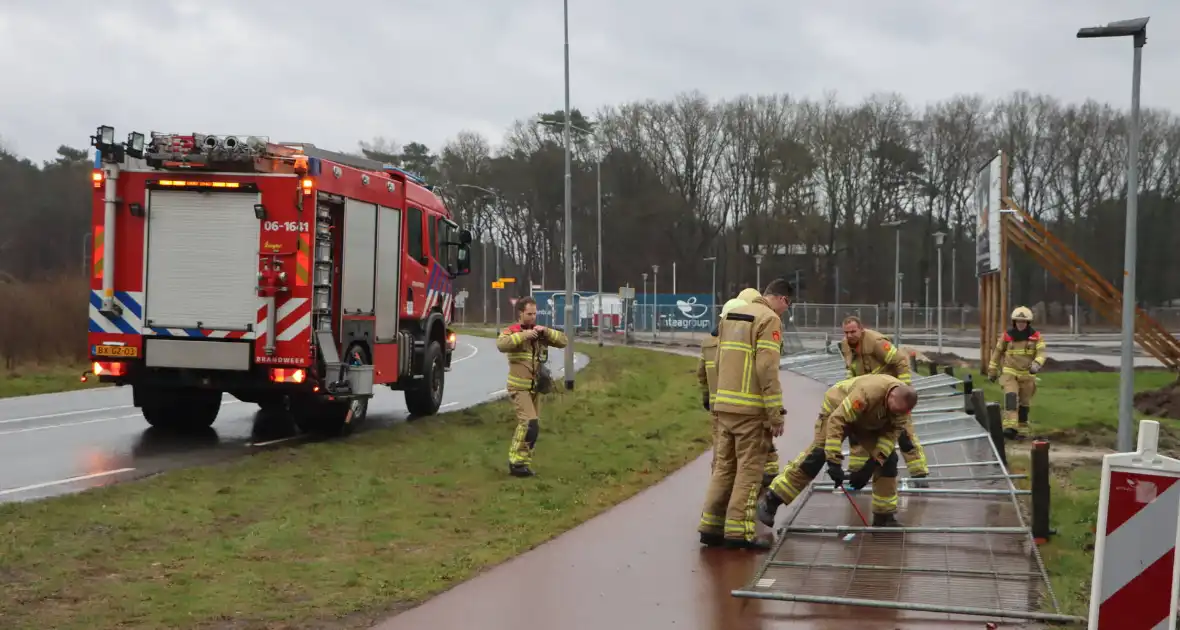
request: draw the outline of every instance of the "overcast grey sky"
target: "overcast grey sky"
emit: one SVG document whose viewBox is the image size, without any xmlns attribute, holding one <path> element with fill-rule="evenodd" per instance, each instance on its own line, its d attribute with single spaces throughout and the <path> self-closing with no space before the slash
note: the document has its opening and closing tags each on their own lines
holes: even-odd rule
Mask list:
<svg viewBox="0 0 1180 630">
<path fill-rule="evenodd" d="M 275 140 L 312 142 L 327 149 L 354 150 L 358 140 L 384 136 L 402 143 L 419 140 L 435 150 L 462 129 L 478 130 L 496 142 L 512 120 L 563 107 L 562 3 L 558 0 L 388 0 L 384 2 L 285 0 L 0 0 L 0 53 L 5 61 L 0 137 L 9 149 L 38 160 L 50 158 L 59 143 L 84 147 L 97 124 L 112 124 L 121 138 L 130 130 L 268 135 Z M 825 3 L 796 0 L 570 0 L 571 98 L 584 111 L 636 99 L 662 99 L 696 88 L 715 100 L 745 93 L 785 92 L 815 98 L 832 89 L 844 100 L 857 100 L 875 91 L 895 91 L 920 104 L 967 91 L 997 97 L 1018 89 L 1047 93 L 1072 102 L 1093 98 L 1127 108 L 1130 97 L 1131 44 L 1128 39 L 1076 40 L 1077 27 L 1151 14 L 1144 66 L 1143 106 L 1180 109 L 1180 43 L 1176 38 L 1180 4 L 1175 0 L 846 0 Z"/>
</svg>

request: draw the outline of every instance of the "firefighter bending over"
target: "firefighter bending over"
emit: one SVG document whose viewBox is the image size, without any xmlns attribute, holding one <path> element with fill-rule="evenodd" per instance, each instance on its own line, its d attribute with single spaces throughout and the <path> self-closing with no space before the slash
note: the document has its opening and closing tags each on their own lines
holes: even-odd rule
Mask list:
<svg viewBox="0 0 1180 630">
<path fill-rule="evenodd" d="M 733 548 L 768 548 L 770 543 L 755 536 L 755 511 L 768 450 L 767 431 L 775 438 L 783 433 L 782 391 L 779 379 L 779 365 L 781 337 L 781 313 L 787 308 L 790 286 L 784 279 L 776 279 L 769 284 L 763 294 L 747 304 L 735 307 L 720 321 L 717 368 L 717 388 L 714 409 L 718 424 L 718 435 L 714 444 L 715 461 L 698 529 L 701 543 L 708 546 L 724 545 Z"/>
<path fill-rule="evenodd" d="M 564 348 L 568 342 L 566 335 L 556 329 L 536 325 L 537 309 L 535 299 L 529 295 L 517 300 L 515 307 L 518 319 L 517 323 L 506 328 L 499 334 L 496 344 L 499 351 L 507 355 L 509 366 L 506 389 L 515 407 L 517 423 L 509 451 L 509 473 L 518 477 L 529 477 L 535 475 L 530 466 L 539 433 L 540 395 L 550 393 L 553 383 L 546 365 L 549 347 Z"/>
<path fill-rule="evenodd" d="M 988 378 L 994 383 L 998 378 L 1004 393 L 1004 404 L 1003 427 L 1005 436 L 1009 439 L 1023 439 L 1028 436 L 1030 407 L 1037 388 L 1035 376 L 1047 360 L 1044 340 L 1040 333 L 1032 328 L 1033 314 L 1029 308 L 1020 305 L 1011 314 L 1012 328 L 1005 333 L 995 348 L 988 369 Z"/>
<path fill-rule="evenodd" d="M 766 438 L 769 443 L 769 447 L 767 459 L 763 473 L 762 484 L 763 488 L 769 487 L 770 483 L 773 479 L 780 471 L 780 466 L 779 455 L 772 436 L 768 431 Z M 761 293 L 756 288 L 747 288 L 738 293 L 737 299 L 747 303 L 751 302 L 756 298 L 760 297 Z M 781 342 L 780 344 L 780 357 L 781 355 Z M 780 315 L 780 327 L 781 325 L 781 313 Z"/>
<path fill-rule="evenodd" d="M 770 489 L 758 502 L 758 519 L 772 528 L 778 507 L 790 504 L 819 473 L 826 463 L 827 473 L 837 486 L 843 486 L 846 478 L 842 463 L 842 443 L 847 436 L 851 445 L 850 455 L 866 463 L 858 467 L 852 467 L 847 478 L 849 489 L 859 490 L 872 480 L 872 527 L 895 527 L 900 525 L 895 516 L 898 504 L 897 485 L 897 455 L 893 447 L 917 401 L 917 393 L 913 388 L 895 377 L 885 374 L 871 374 L 841 381 L 827 391 L 815 427 L 814 441 L 796 465 L 790 466 L 772 482 Z"/>
<path fill-rule="evenodd" d="M 846 366 L 848 378 L 869 374 L 885 373 L 894 376 L 907 385 L 912 383 L 910 364 L 904 354 L 878 331 L 865 328 L 857 316 L 848 316 L 843 321 L 844 338 L 839 347 Z M 920 479 L 928 476 L 927 462 L 923 447 L 917 437 L 908 415 L 906 425 L 900 436 L 898 444 L 911 478 Z M 866 462 L 858 456 L 851 456 L 849 463 L 850 468 L 858 468 Z"/>
<path fill-rule="evenodd" d="M 716 362 L 718 349 L 718 341 L 719 327 L 715 327 L 701 344 L 701 355 L 699 359 L 697 375 L 701 388 L 702 404 L 705 410 L 710 411 L 712 443 L 716 444 L 718 425 L 716 415 L 713 411 L 716 396 L 717 378 Z M 718 319 L 722 319 L 736 306 L 744 305 L 747 303 L 739 299 L 731 299 L 723 306 Z M 713 448 L 713 467 L 716 462 L 716 448 Z"/>
</svg>

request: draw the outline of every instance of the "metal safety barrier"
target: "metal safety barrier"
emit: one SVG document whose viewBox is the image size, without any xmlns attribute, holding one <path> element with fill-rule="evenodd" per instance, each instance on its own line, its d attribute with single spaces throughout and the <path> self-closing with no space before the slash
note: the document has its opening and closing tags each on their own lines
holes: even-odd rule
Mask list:
<svg viewBox="0 0 1180 630">
<path fill-rule="evenodd" d="M 1027 476 L 1009 474 L 997 404 L 986 404 L 981 391 L 950 373 L 913 377 L 920 399 L 912 414 L 915 436 L 925 452 L 929 476 L 919 479 L 911 478 L 899 452 L 898 513 L 899 527 L 864 527 L 850 501 L 868 518 L 872 485 L 845 494 L 821 474 L 788 506 L 774 546 L 746 587 L 731 592 L 734 597 L 987 617 L 997 620 L 1085 621 L 1078 617 L 1062 614 L 1037 547 L 1037 539 L 1048 536 L 1048 494 L 1036 495 L 1040 483 L 1034 478 L 1032 491 L 1018 489 L 1014 481 Z M 829 385 L 845 378 L 843 361 L 833 348 L 784 356 L 780 367 Z M 1026 522 L 1020 499 L 1033 494 L 1032 525 Z M 1047 448 L 1042 450 L 1047 472 Z"/>
</svg>

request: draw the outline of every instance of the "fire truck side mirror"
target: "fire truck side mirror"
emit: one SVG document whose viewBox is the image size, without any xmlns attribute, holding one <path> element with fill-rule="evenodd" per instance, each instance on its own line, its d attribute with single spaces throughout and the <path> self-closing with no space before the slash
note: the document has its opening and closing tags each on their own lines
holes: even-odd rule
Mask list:
<svg viewBox="0 0 1180 630">
<path fill-rule="evenodd" d="M 469 274 L 471 269 L 471 261 L 470 248 L 468 244 L 460 244 L 457 249 L 456 262 L 452 271 L 452 275 L 459 276 Z"/>
<path fill-rule="evenodd" d="M 459 230 L 459 242 L 464 245 L 469 245 L 472 241 L 472 236 L 470 231 L 465 229 Z"/>
</svg>

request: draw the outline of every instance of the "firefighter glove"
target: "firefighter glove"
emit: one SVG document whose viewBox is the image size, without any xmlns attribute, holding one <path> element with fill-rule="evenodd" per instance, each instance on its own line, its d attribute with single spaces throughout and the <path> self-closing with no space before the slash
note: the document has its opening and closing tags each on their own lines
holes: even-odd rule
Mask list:
<svg viewBox="0 0 1180 630">
<path fill-rule="evenodd" d="M 993 383 L 997 381 L 998 376 L 995 370 L 991 371 L 989 371 L 988 376 L 989 381 L 993 382 Z"/>
<path fill-rule="evenodd" d="M 1032 375 L 1038 373 L 1041 367 L 1040 363 L 1033 362 L 1029 367 L 1029 371 Z"/>
<path fill-rule="evenodd" d="M 866 464 L 851 474 L 849 478 L 849 488 L 853 490 L 860 490 L 871 480 L 873 472 L 881 463 L 875 458 L 870 458 Z"/>
<path fill-rule="evenodd" d="M 845 479 L 845 475 L 841 464 L 833 462 L 827 462 L 827 473 L 837 487 L 843 486 Z"/>
</svg>

